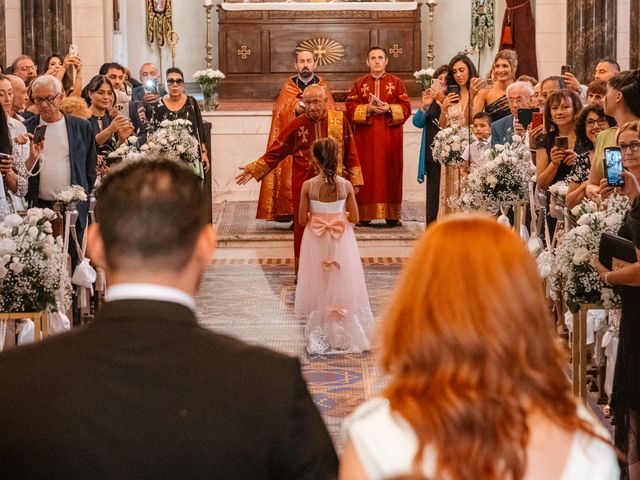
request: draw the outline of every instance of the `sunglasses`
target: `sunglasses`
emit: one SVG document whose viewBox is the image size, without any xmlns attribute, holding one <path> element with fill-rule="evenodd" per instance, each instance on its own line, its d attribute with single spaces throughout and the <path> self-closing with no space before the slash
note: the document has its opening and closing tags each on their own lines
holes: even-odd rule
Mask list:
<svg viewBox="0 0 640 480">
<path fill-rule="evenodd" d="M 183 85 L 184 84 L 184 80 L 182 79 L 178 79 L 171 78 L 167 79 L 167 84 Z"/>
</svg>

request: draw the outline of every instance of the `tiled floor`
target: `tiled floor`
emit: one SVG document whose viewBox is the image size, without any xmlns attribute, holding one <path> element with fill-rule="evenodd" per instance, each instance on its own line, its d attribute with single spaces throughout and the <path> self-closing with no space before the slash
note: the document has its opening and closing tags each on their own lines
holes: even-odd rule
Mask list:
<svg viewBox="0 0 640 480">
<path fill-rule="evenodd" d="M 239 338 L 250 343 L 261 345 L 301 359 L 303 372 L 315 401 L 318 406 L 337 445 L 340 446 L 339 433 L 341 422 L 355 407 L 379 391 L 384 385 L 383 377 L 377 365 L 375 352 L 355 355 L 333 356 L 310 356 L 306 353 L 303 332 L 303 325 L 293 318 L 293 309 L 295 286 L 292 266 L 280 263 L 275 265 L 239 263 L 235 264 L 214 265 L 207 271 L 197 299 L 200 320 L 204 326 Z M 365 273 L 373 314 L 379 319 L 402 267 L 399 262 L 390 262 L 386 265 L 365 265 Z"/>
</svg>

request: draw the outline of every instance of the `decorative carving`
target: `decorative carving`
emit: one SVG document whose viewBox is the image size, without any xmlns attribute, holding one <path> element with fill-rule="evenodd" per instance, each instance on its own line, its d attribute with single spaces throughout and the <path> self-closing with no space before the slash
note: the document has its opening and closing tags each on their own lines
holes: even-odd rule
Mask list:
<svg viewBox="0 0 640 480">
<path fill-rule="evenodd" d="M 249 11 L 224 11 L 224 14 L 227 20 L 232 19 L 244 19 L 242 20 L 251 19 L 255 19 L 257 20 L 262 19 L 262 11 L 247 10 Z"/>
<path fill-rule="evenodd" d="M 174 30 L 172 28 L 167 34 L 167 42 L 171 50 L 172 67 L 175 67 L 175 54 L 176 46 L 179 41 L 179 37 L 178 33 Z"/>
<path fill-rule="evenodd" d="M 147 34 L 147 40 L 149 44 L 157 43 L 160 48 L 164 46 L 168 34 L 172 29 L 172 0 L 146 0 L 146 12 Z"/>
<path fill-rule="evenodd" d="M 470 41 L 471 46 L 475 47 L 479 50 L 486 46 L 493 47 L 495 42 L 494 2 L 494 0 L 473 0 L 472 5 L 472 29 Z"/>
<path fill-rule="evenodd" d="M 291 19 L 298 18 L 311 19 L 324 18 L 322 19 L 331 18 L 356 18 L 360 19 L 363 18 L 367 19 L 371 18 L 372 11 L 350 11 L 346 10 L 336 11 L 290 11 L 269 11 L 269 19 Z"/>
<path fill-rule="evenodd" d="M 330 65 L 342 59 L 344 55 L 344 47 L 337 41 L 326 38 L 319 37 L 319 38 L 308 39 L 300 43 L 296 49 L 296 53 L 304 50 L 313 52 L 314 55 L 317 59 L 319 65 Z"/>
<path fill-rule="evenodd" d="M 407 10 L 409 11 L 380 11 L 376 12 L 378 18 L 413 18 L 415 15 L 415 11 Z"/>
<path fill-rule="evenodd" d="M 398 44 L 394 44 L 389 50 L 389 53 L 395 58 L 397 58 L 402 55 L 403 50 L 402 49 Z"/>
<path fill-rule="evenodd" d="M 238 56 L 241 56 L 242 60 L 246 60 L 251 53 L 251 50 L 247 48 L 247 46 L 242 44 L 241 49 L 240 48 L 237 52 Z"/>
</svg>

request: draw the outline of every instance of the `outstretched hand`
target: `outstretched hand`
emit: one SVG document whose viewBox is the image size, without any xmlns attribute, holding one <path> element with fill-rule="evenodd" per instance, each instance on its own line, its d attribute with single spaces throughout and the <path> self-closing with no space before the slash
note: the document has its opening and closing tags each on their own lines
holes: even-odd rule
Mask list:
<svg viewBox="0 0 640 480">
<path fill-rule="evenodd" d="M 245 165 L 238 168 L 242 171 L 242 172 L 235 177 L 236 183 L 236 184 L 241 185 L 243 185 L 249 182 L 253 177 L 253 176 L 247 169 L 248 165 Z"/>
</svg>

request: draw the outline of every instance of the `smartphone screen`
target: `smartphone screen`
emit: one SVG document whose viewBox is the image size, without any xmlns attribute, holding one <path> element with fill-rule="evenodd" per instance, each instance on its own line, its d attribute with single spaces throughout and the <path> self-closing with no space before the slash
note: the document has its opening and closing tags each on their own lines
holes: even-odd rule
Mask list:
<svg viewBox="0 0 640 480">
<path fill-rule="evenodd" d="M 532 111 L 531 129 L 533 129 L 537 128 L 542 125 L 543 125 L 543 113 L 538 111 L 534 111 L 533 113 Z"/>
<path fill-rule="evenodd" d="M 42 142 L 45 138 L 45 134 L 47 127 L 47 125 L 40 125 L 36 127 L 35 132 L 34 130 L 33 140 L 32 140 L 34 144 L 38 144 Z"/>
<path fill-rule="evenodd" d="M 518 109 L 518 119 L 519 123 L 524 127 L 525 131 L 531 123 L 532 121 L 532 115 L 534 111 L 534 109 L 528 109 L 524 108 L 526 109 Z"/>
<path fill-rule="evenodd" d="M 555 138 L 555 147 L 559 148 L 560 149 L 568 149 L 568 137 L 564 136 L 559 136 Z"/>
<path fill-rule="evenodd" d="M 605 156 L 604 160 L 605 164 L 605 170 L 609 186 L 619 187 L 624 186 L 623 168 L 622 161 L 622 154 L 619 147 L 607 147 L 605 150 Z"/>
<path fill-rule="evenodd" d="M 562 65 L 561 68 L 561 75 L 563 75 L 566 73 L 571 73 L 572 68 L 571 65 Z"/>
</svg>

